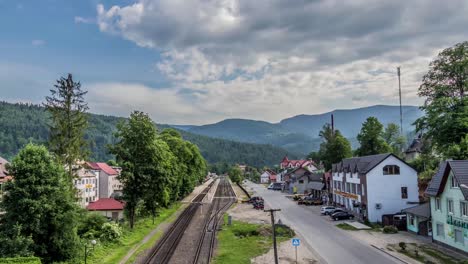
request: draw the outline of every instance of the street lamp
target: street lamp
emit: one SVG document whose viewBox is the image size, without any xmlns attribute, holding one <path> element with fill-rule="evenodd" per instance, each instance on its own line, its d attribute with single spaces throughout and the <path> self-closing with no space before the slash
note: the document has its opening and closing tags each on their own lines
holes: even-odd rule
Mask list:
<svg viewBox="0 0 468 264">
<path fill-rule="evenodd" d="M 84 246 L 85 246 L 84 259 L 84 263 L 86 264 L 87 262 L 87 257 L 91 251 L 88 247 L 88 243 L 86 242 Z M 92 246 L 92 250 L 94 250 L 94 248 L 97 243 L 97 241 L 93 239 L 93 240 L 90 241 L 90 243 Z"/>
</svg>

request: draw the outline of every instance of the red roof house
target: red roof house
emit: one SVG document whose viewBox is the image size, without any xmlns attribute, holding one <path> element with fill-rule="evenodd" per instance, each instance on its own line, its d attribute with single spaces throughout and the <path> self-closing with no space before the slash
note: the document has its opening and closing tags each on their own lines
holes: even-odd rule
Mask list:
<svg viewBox="0 0 468 264">
<path fill-rule="evenodd" d="M 96 170 L 101 170 L 105 172 L 106 174 L 111 175 L 118 175 L 118 172 L 110 166 L 108 164 L 100 162 L 86 162 L 86 163 L 91 169 Z"/>
<path fill-rule="evenodd" d="M 96 211 L 100 212 L 105 216 L 113 219 L 116 220 L 122 219 L 123 217 L 124 202 L 119 201 L 112 198 L 102 198 L 94 202 L 89 203 L 87 207 L 88 212 L 89 211 Z"/>
</svg>

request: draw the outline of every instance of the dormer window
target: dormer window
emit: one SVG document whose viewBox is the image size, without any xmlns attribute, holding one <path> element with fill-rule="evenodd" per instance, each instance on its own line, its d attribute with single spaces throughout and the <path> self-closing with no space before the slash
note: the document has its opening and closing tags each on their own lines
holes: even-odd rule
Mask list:
<svg viewBox="0 0 468 264">
<path fill-rule="evenodd" d="M 459 188 L 459 185 L 454 176 L 452 174 L 451 179 L 451 188 Z"/>
<path fill-rule="evenodd" d="M 387 165 L 383 167 L 383 174 L 386 175 L 399 175 L 400 173 L 400 167 L 396 165 Z"/>
</svg>

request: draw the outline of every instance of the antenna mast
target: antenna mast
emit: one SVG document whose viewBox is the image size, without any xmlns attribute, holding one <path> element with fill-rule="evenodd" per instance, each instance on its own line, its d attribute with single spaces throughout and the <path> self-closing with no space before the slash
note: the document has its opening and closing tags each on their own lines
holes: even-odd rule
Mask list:
<svg viewBox="0 0 468 264">
<path fill-rule="evenodd" d="M 399 88 L 399 97 L 400 115 L 400 124 L 401 134 L 403 137 L 403 122 L 402 105 L 402 100 L 401 89 L 400 72 L 400 67 L 397 67 L 398 82 Z"/>
</svg>

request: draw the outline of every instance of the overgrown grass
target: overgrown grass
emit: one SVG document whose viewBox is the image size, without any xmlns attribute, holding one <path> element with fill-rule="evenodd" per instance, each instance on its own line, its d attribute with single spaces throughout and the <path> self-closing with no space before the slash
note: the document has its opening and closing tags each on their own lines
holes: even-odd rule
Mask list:
<svg viewBox="0 0 468 264">
<path fill-rule="evenodd" d="M 457 259 L 447 255 L 435 249 L 425 246 L 421 246 L 420 249 L 422 251 L 426 254 L 436 259 L 442 263 L 445 264 L 453 264 L 464 263 L 468 263 L 468 260 L 462 261 L 458 261 Z"/>
<path fill-rule="evenodd" d="M 339 223 L 341 224 L 337 224 L 336 226 L 341 229 L 346 230 L 353 231 L 357 231 L 358 229 L 353 226 L 350 225 L 346 223 Z"/>
<path fill-rule="evenodd" d="M 402 250 L 397 244 L 392 244 L 387 246 L 387 250 L 396 251 L 418 261 L 422 263 L 431 263 L 452 264 L 463 264 L 468 263 L 468 259 L 459 259 L 456 257 L 445 254 L 445 253 L 434 248 L 426 245 L 418 245 L 414 243 L 406 243 L 406 249 Z"/>
<path fill-rule="evenodd" d="M 159 216 L 155 218 L 154 225 L 153 222 L 153 218 L 149 217 L 138 220 L 132 231 L 126 224 L 124 227 L 123 234 L 119 241 L 107 243 L 98 244 L 88 259 L 88 263 L 95 264 L 115 264 L 122 260 L 129 251 L 140 242 L 147 235 L 160 224 L 168 219 L 181 207 L 181 203 L 176 203 L 169 208 L 164 209 L 160 212 Z M 151 247 L 151 242 L 155 242 L 159 238 L 161 234 L 157 234 L 138 249 L 136 253 L 140 253 L 145 249 Z M 132 256 L 133 260 L 136 256 Z"/>
<path fill-rule="evenodd" d="M 252 258 L 262 255 L 269 251 L 272 246 L 271 227 L 268 225 L 252 224 L 233 220 L 231 226 L 223 225 L 223 230 L 218 233 L 218 246 L 216 255 L 213 262 L 215 264 L 250 264 Z M 290 239 L 294 234 L 291 230 L 283 227 L 277 227 L 277 241 L 280 242 Z M 226 215 L 224 221 L 226 224 Z"/>
</svg>

